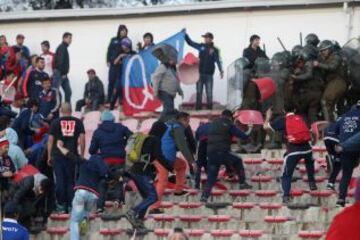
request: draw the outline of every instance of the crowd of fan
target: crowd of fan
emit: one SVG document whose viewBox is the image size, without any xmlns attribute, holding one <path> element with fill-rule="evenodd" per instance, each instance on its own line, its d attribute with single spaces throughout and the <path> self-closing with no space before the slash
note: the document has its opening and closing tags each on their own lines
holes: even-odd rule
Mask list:
<svg viewBox="0 0 360 240">
<path fill-rule="evenodd" d="M 68 76 L 70 63 L 67 49 L 72 40 L 72 33 L 64 33 L 63 40 L 54 53 L 50 52 L 50 44 L 47 40 L 41 43 L 42 55 L 30 55 L 30 51 L 24 44 L 25 37 L 20 34 L 16 37 L 16 45 L 10 47 L 5 36 L 0 36 L 0 46 L 2 85 L 15 87 L 17 93 L 13 102 L 2 99 L 0 110 L 0 171 L 2 204 L 6 203 L 4 210 L 4 239 L 13 239 L 20 234 L 28 239 L 26 230 L 13 231 L 17 226 L 14 218 L 29 229 L 37 222 L 45 226 L 48 217 L 52 212 L 71 213 L 70 234 L 72 240 L 80 239 L 80 227 L 95 206 L 98 214 L 103 213 L 106 200 L 111 200 L 116 208 L 125 203 L 125 187 L 130 179 L 134 182 L 143 201 L 125 213 L 128 220 L 137 230 L 146 230 L 143 219 L 147 213 L 154 214 L 162 213 L 161 202 L 171 172 L 175 173 L 175 196 L 181 196 L 188 193 L 185 186 L 187 169 L 194 177 L 194 188 L 202 189 L 201 202 L 206 203 L 217 180 L 219 170 L 223 164 L 229 177 L 237 177 L 240 189 L 252 189 L 246 180 L 245 171 L 241 158 L 232 153 L 231 147 L 234 136 L 245 142 L 259 129 L 250 124 L 241 128 L 234 122 L 233 112 L 225 109 L 220 116 L 200 125 L 198 129 L 190 129 L 190 117 L 188 113 L 175 110 L 174 103 L 175 94 L 182 92 L 176 77 L 176 62 L 162 62 L 152 77 L 158 82 L 155 93 L 165 107 L 161 116 L 152 126 L 149 134 L 131 132 L 127 127 L 117 122 L 111 111 L 105 109 L 101 115 L 101 123 L 93 134 L 89 150 L 90 158 L 85 160 L 85 130 L 82 120 L 72 116 L 70 83 Z M 304 158 L 308 174 L 310 191 L 318 190 L 315 182 L 310 130 L 307 125 L 317 120 L 322 98 L 325 118 L 331 122 L 325 141 L 329 154 L 329 165 L 332 169 L 327 188 L 333 189 L 337 175 L 342 169 L 343 173 L 340 184 L 338 205 L 343 207 L 353 170 L 357 165 L 359 157 L 358 143 L 360 124 L 360 103 L 336 120 L 334 113 L 336 102 L 346 91 L 347 85 L 338 68 L 339 60 L 331 42 L 323 41 L 320 45 L 320 59 L 318 59 L 316 44 L 310 38 L 309 45 L 293 55 L 294 59 L 289 76 L 291 80 L 286 82 L 284 90 L 285 96 L 281 107 L 273 109 L 278 116 L 273 117 L 273 110 L 267 110 L 263 131 L 276 131 L 284 135 L 287 150 L 284 160 L 285 166 L 281 181 L 284 204 L 289 204 L 292 176 L 298 162 Z M 103 85 L 92 68 L 87 71 L 89 81 L 85 86 L 84 98 L 76 102 L 76 111 L 81 111 L 84 106 L 90 110 L 98 110 L 102 105 L 114 109 L 122 93 L 120 78 L 122 59 L 134 53 L 126 26 L 120 25 L 116 37 L 111 39 L 106 60 L 109 67 L 109 80 L 106 98 Z M 206 32 L 203 43 L 194 43 L 186 33 L 186 41 L 199 51 L 200 79 L 197 85 L 197 109 L 201 108 L 202 91 L 205 85 L 207 96 L 207 108 L 212 109 L 212 97 L 213 77 L 216 63 L 223 77 L 223 72 L 218 49 L 213 44 L 214 35 Z M 259 48 L 260 37 L 253 35 L 250 40 L 250 46 L 243 53 L 248 60 L 252 78 L 258 77 L 256 58 L 268 56 Z M 242 109 L 258 109 L 258 91 L 251 81 L 246 85 Z M 152 34 L 144 34 L 144 43 L 138 46 L 139 52 L 154 45 Z M 203 167 L 207 175 L 207 182 L 202 187 L 200 180 Z M 63 103 L 59 90 L 61 86 L 65 96 Z M 184 158 L 179 158 L 177 152 L 181 152 Z M 312 54 L 316 51 L 316 59 Z M 153 180 L 157 179 L 156 187 Z"/>
</svg>

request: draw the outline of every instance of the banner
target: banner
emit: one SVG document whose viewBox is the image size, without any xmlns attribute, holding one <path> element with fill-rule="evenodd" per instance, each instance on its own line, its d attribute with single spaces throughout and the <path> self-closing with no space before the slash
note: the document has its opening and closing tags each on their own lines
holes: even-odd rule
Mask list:
<svg viewBox="0 0 360 240">
<path fill-rule="evenodd" d="M 159 100 L 153 95 L 152 82 L 151 76 L 159 65 L 159 61 L 152 54 L 152 50 L 154 46 L 128 58 L 124 60 L 121 77 L 121 81 L 123 88 L 123 110 L 125 115 L 132 115 L 135 113 L 146 111 L 154 111 L 162 105 Z M 166 43 L 176 48 L 178 52 L 178 63 L 183 57 L 184 42 L 185 32 L 179 32 L 160 43 Z"/>
</svg>

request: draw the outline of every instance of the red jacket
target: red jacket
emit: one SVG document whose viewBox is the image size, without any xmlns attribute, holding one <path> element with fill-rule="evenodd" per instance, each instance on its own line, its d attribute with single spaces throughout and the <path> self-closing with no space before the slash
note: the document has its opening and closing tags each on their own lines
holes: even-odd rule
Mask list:
<svg viewBox="0 0 360 240">
<path fill-rule="evenodd" d="M 342 211 L 334 218 L 332 223 L 327 233 L 326 240 L 360 240 L 360 223 L 359 219 L 360 213 L 360 201 L 351 206 L 346 208 Z"/>
</svg>

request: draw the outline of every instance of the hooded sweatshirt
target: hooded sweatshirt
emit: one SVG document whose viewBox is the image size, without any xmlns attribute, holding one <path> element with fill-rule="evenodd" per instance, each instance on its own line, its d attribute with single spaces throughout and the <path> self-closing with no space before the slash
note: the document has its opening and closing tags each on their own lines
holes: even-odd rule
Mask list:
<svg viewBox="0 0 360 240">
<path fill-rule="evenodd" d="M 99 125 L 98 129 L 94 132 L 89 150 L 89 153 L 92 155 L 98 153 L 100 154 L 102 158 L 120 158 L 124 159 L 126 155 L 125 149 L 127 140 L 133 133 L 126 127 L 119 123 L 116 123 L 112 121 L 105 121 Z"/>
</svg>

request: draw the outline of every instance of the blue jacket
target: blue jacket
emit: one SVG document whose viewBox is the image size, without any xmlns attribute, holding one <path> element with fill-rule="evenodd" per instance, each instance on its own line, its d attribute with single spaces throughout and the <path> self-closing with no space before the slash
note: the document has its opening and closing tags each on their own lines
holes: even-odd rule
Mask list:
<svg viewBox="0 0 360 240">
<path fill-rule="evenodd" d="M 195 133 L 195 135 L 196 141 L 200 141 L 207 140 L 208 138 L 208 132 L 210 124 L 211 123 L 201 123 L 199 127 L 197 129 Z"/>
<path fill-rule="evenodd" d="M 56 116 L 57 118 L 59 114 L 59 110 L 61 102 L 61 98 L 60 94 L 58 90 L 54 88 L 53 88 L 48 91 L 44 90 L 40 92 L 39 97 L 39 112 L 45 119 L 51 113 Z"/>
<path fill-rule="evenodd" d="M 24 109 L 23 109 L 13 123 L 12 127 L 17 133 L 19 137 L 24 136 L 24 134 L 29 135 L 33 134 L 33 132 L 30 128 L 30 122 L 32 118 L 33 114 L 31 109 L 27 108 L 26 108 Z"/>
<path fill-rule="evenodd" d="M 345 141 L 340 144 L 343 148 L 343 151 L 346 152 L 360 152 L 360 132 L 358 132 L 358 133 L 354 135 Z"/>
<path fill-rule="evenodd" d="M 86 190 L 91 192 L 98 196 L 99 196 L 99 189 L 98 189 L 100 181 L 108 176 L 109 170 L 108 166 L 104 162 L 100 155 L 95 154 L 90 157 L 89 160 L 83 159 L 73 153 L 69 152 L 67 155 L 67 157 L 76 161 L 79 165 L 79 175 L 74 188 L 75 190 L 80 189 Z"/>
<path fill-rule="evenodd" d="M 325 134 L 324 141 L 330 141 L 338 143 L 339 141 L 337 131 L 336 121 L 335 123 L 331 123 L 325 130 Z"/>
<path fill-rule="evenodd" d="M 17 222 L 17 221 L 13 219 L 5 218 L 2 223 L 3 239 L 4 240 L 28 240 L 30 239 L 28 230 Z"/>
<path fill-rule="evenodd" d="M 336 121 L 335 132 L 338 136 L 340 143 L 344 142 L 345 141 L 349 138 L 356 134 L 360 131 L 360 107 L 357 107 L 349 111 L 344 114 Z"/>
<path fill-rule="evenodd" d="M 122 125 L 122 124 L 111 121 L 104 121 L 95 131 L 92 138 L 90 147 L 88 152 L 92 155 L 98 153 L 104 158 L 112 157 L 121 158 L 125 158 L 126 154 L 125 150 L 127 139 L 133 134 L 127 127 Z"/>
<path fill-rule="evenodd" d="M 176 161 L 176 157 L 177 149 L 175 140 L 173 134 L 174 129 L 177 128 L 183 128 L 180 124 L 171 122 L 168 122 L 167 124 L 166 122 L 167 128 L 164 134 L 161 139 L 161 149 L 164 156 L 172 165 Z"/>
<path fill-rule="evenodd" d="M 203 43 L 199 43 L 193 42 L 187 34 L 186 33 L 185 38 L 186 42 L 192 47 L 198 50 L 199 52 L 199 57 L 200 61 L 199 66 L 199 70 L 200 74 L 213 75 L 215 71 L 215 63 L 216 63 L 220 72 L 223 72 L 222 65 L 220 58 L 220 53 L 218 48 L 217 48 L 213 45 L 208 45 Z"/>
</svg>

